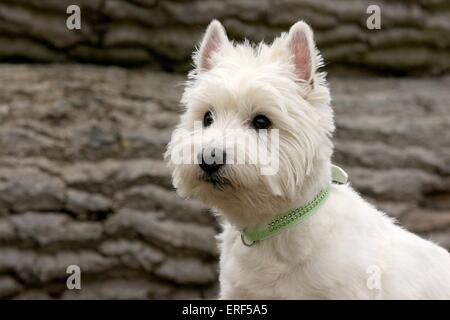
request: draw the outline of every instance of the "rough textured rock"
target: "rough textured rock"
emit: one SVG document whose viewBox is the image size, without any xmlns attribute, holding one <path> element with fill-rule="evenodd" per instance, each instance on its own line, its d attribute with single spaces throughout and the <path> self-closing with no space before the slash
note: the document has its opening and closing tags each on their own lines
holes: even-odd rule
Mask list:
<svg viewBox="0 0 450 320">
<path fill-rule="evenodd" d="M 147 1 L 127 0 L 38 0 L 3 0 L 0 4 L 0 60 L 53 62 L 58 61 L 79 61 L 105 64 L 136 65 L 146 65 L 167 70 L 186 70 L 190 65 L 190 55 L 194 46 L 200 39 L 206 25 L 214 18 L 221 20 L 227 28 L 231 38 L 236 39 L 248 38 L 255 41 L 268 40 L 288 29 L 292 24 L 301 19 L 311 24 L 316 32 L 316 39 L 332 71 L 366 70 L 402 74 L 431 74 L 448 72 L 450 68 L 450 41 L 448 35 L 450 31 L 450 6 L 447 0 L 428 1 L 424 0 L 377 1 L 381 11 L 381 30 L 368 30 L 366 23 L 368 6 L 374 4 L 371 0 L 343 0 L 339 1 L 321 0 L 199 0 L 192 1 L 162 0 Z M 66 26 L 66 8 L 74 3 L 81 7 L 81 30 L 68 30 Z"/>
<path fill-rule="evenodd" d="M 197 202 L 181 200 L 173 191 L 168 171 L 162 159 L 163 150 L 178 119 L 182 77 L 149 71 L 76 65 L 0 65 L 0 298 L 72 299 L 85 298 L 195 298 L 214 297 L 217 290 L 217 250 L 214 237 L 218 230 L 215 220 L 205 207 Z M 337 121 L 335 162 L 343 166 L 349 172 L 353 186 L 372 202 L 400 220 L 407 228 L 450 248 L 450 92 L 450 77 L 417 79 L 367 78 L 330 78 Z M 82 272 L 82 289 L 71 291 L 66 288 L 66 267 L 71 264 L 80 265 Z"/>
</svg>

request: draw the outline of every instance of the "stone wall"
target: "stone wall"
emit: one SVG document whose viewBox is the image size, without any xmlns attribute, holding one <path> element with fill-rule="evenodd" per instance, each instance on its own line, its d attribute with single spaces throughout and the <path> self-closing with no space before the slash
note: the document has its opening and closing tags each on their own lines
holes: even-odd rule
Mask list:
<svg viewBox="0 0 450 320">
<path fill-rule="evenodd" d="M 231 38 L 240 39 L 247 37 L 252 40 L 271 39 L 282 32 L 299 19 L 303 19 L 313 26 L 317 41 L 328 64 L 328 71 L 347 75 L 350 71 L 401 74 L 440 74 L 450 71 L 450 2 L 446 0 L 380 0 L 376 1 L 368 0 L 199 0 L 191 1 L 171 0 L 1 0 L 0 5 L 0 61 L 36 61 L 45 62 L 77 61 L 131 66 L 144 65 L 171 71 L 185 71 L 191 64 L 190 55 L 194 46 L 199 40 L 206 25 L 214 18 L 220 19 L 226 27 Z M 71 4 L 77 4 L 81 6 L 82 30 L 71 31 L 66 28 L 66 8 Z M 381 7 L 381 30 L 368 30 L 366 26 L 366 8 L 375 3 Z"/>
<path fill-rule="evenodd" d="M 0 65 L 0 298 L 195 298 L 214 297 L 217 291 L 217 251 L 214 235 L 219 231 L 215 220 L 205 207 L 194 201 L 184 201 L 177 197 L 171 185 L 170 177 L 161 155 L 181 111 L 178 102 L 184 77 L 148 71 L 76 65 Z M 397 218 L 409 229 L 450 248 L 450 92 L 450 77 L 439 79 L 331 79 L 337 122 L 335 162 L 341 165 L 349 172 L 353 186 L 371 201 Z M 72 264 L 80 265 L 82 272 L 82 290 L 66 290 L 66 267 Z"/>
</svg>

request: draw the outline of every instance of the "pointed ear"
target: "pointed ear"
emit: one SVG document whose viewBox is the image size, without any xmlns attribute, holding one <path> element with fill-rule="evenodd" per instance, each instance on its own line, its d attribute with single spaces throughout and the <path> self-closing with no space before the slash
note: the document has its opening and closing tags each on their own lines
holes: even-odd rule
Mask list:
<svg viewBox="0 0 450 320">
<path fill-rule="evenodd" d="M 209 71 L 212 67 L 212 63 L 211 59 L 212 55 L 220 49 L 224 44 L 228 42 L 228 39 L 224 28 L 220 22 L 214 19 L 209 25 L 204 36 L 202 41 L 200 47 L 196 53 L 194 58 L 196 66 L 200 71 Z"/>
<path fill-rule="evenodd" d="M 313 38 L 313 33 L 309 25 L 302 21 L 299 21 L 291 27 L 288 36 L 288 48 L 292 56 L 296 74 L 299 79 L 311 83 L 313 77 L 316 70 L 315 44 Z"/>
</svg>

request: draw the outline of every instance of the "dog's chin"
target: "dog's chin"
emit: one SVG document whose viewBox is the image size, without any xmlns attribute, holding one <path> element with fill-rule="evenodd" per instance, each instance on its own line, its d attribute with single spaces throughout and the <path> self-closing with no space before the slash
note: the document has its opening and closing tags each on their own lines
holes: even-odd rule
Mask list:
<svg viewBox="0 0 450 320">
<path fill-rule="evenodd" d="M 200 181 L 205 183 L 207 188 L 209 187 L 219 191 L 223 191 L 228 188 L 232 188 L 231 181 L 219 173 L 215 173 L 211 174 L 202 173 L 198 176 Z"/>
</svg>

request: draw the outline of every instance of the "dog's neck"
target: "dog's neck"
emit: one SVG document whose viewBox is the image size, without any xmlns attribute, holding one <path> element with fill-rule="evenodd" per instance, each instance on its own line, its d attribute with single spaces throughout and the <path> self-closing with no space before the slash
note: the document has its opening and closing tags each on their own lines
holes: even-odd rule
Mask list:
<svg viewBox="0 0 450 320">
<path fill-rule="evenodd" d="M 306 176 L 304 181 L 292 197 L 271 196 L 261 201 L 261 197 L 256 199 L 259 195 L 255 195 L 255 199 L 249 199 L 247 202 L 242 199 L 235 199 L 228 201 L 223 208 L 218 208 L 225 218 L 233 225 L 240 230 L 246 227 L 252 227 L 264 225 L 270 221 L 273 216 L 287 211 L 293 208 L 297 208 L 305 205 L 311 201 L 319 194 L 321 190 L 331 184 L 331 160 L 325 160 L 318 163 L 310 175 Z M 255 202 L 259 204 L 256 208 Z"/>
</svg>

